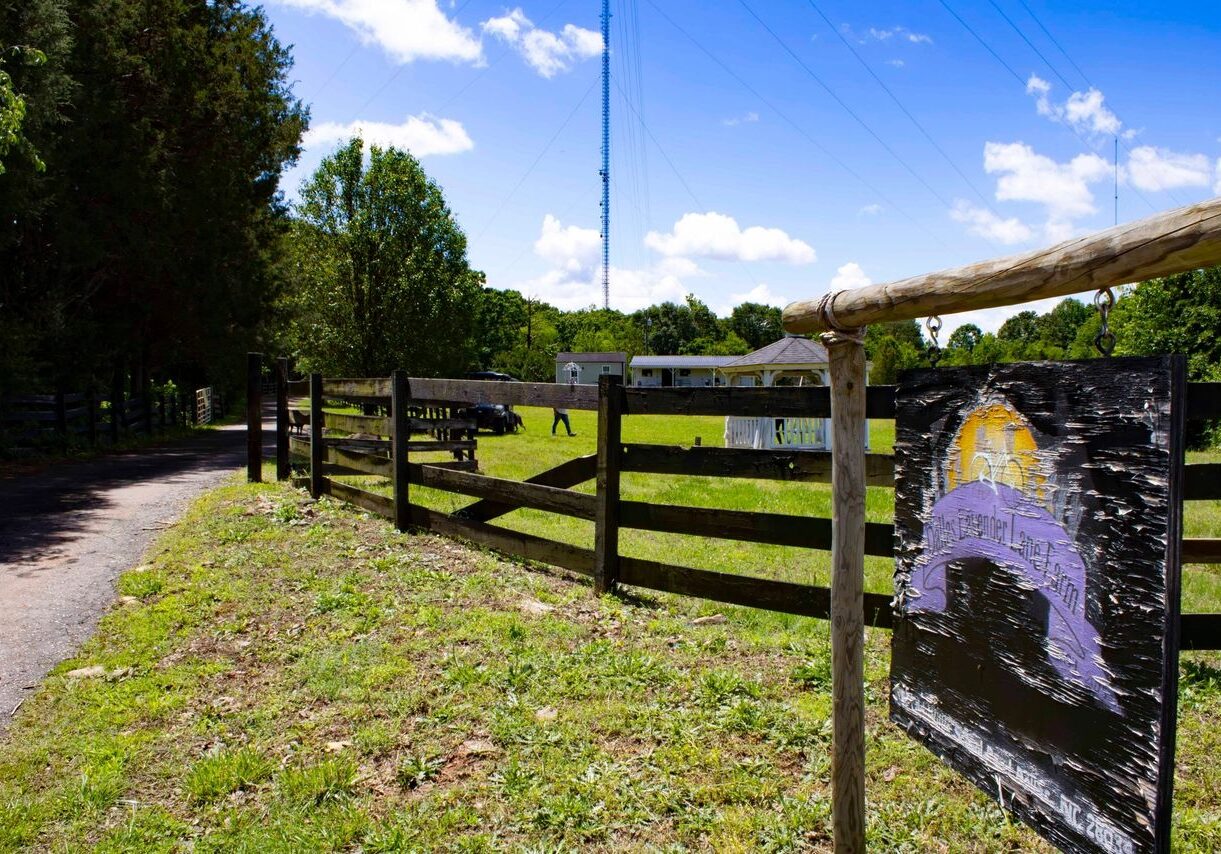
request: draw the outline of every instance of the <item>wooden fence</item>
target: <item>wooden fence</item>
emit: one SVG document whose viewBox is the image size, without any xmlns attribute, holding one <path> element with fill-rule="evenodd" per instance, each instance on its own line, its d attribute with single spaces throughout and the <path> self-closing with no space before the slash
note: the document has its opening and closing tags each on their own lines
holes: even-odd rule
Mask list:
<svg viewBox="0 0 1221 854">
<path fill-rule="evenodd" d="M 141 395 L 129 396 L 120 391 L 104 397 L 88 392 L 15 396 L 0 400 L 0 430 L 12 444 L 23 446 L 72 441 L 96 445 L 107 437 L 115 443 L 124 435 L 156 433 L 173 426 L 189 424 L 193 414 L 188 398 L 178 393 L 157 394 L 147 391 Z"/>
<path fill-rule="evenodd" d="M 313 495 L 330 495 L 387 518 L 403 530 L 412 527 L 460 538 L 516 557 L 558 566 L 593 578 L 595 590 L 606 591 L 620 584 L 823 619 L 831 615 L 831 589 L 624 556 L 617 547 L 620 528 L 636 529 L 830 551 L 833 527 L 830 519 L 739 510 L 667 505 L 622 499 L 619 484 L 622 472 L 827 483 L 832 475 L 831 452 L 759 450 L 624 443 L 621 439 L 621 419 L 630 415 L 796 417 L 829 418 L 829 387 L 729 388 L 624 388 L 617 377 L 603 377 L 599 386 L 422 379 L 397 375 L 386 379 L 327 379 L 311 376 L 309 436 L 294 438 L 286 404 L 278 421 L 279 444 L 309 463 L 308 485 Z M 437 422 L 412 416 L 422 407 L 457 407 L 483 402 L 584 409 L 598 412 L 597 454 L 573 459 L 521 482 L 479 474 L 471 463 L 414 462 L 411 455 L 455 448 L 434 438 L 412 438 L 412 434 L 434 432 Z M 515 531 L 492 522 L 518 508 L 531 508 L 595 522 L 593 549 Z M 1184 614 L 1180 620 L 1183 649 L 1221 649 L 1221 614 Z M 1186 466 L 1185 500 L 1221 500 L 1221 463 Z M 1221 383 L 1190 384 L 1186 412 L 1189 419 L 1221 418 Z M 478 499 L 449 515 L 411 502 L 411 487 L 420 485 Z M 894 460 L 890 454 L 867 454 L 864 473 L 867 486 L 894 488 Z M 895 534 L 891 524 L 867 523 L 864 554 L 892 558 Z M 1221 539 L 1184 539 L 1183 562 L 1221 564 Z M 868 387 L 865 410 L 869 419 L 894 419 L 894 386 Z M 865 622 L 878 628 L 891 628 L 890 594 L 865 593 Z M 334 479 L 347 473 L 386 478 L 393 489 L 390 497 Z M 352 416 L 325 412 L 324 401 L 387 408 L 388 416 Z M 322 433 L 327 427 L 379 437 L 361 444 Z M 308 390 L 283 378 L 277 394 L 284 399 Z M 594 494 L 573 491 L 572 487 L 595 479 Z M 251 464 L 262 469 L 255 442 Z M 278 476 L 289 475 L 287 452 Z"/>
</svg>

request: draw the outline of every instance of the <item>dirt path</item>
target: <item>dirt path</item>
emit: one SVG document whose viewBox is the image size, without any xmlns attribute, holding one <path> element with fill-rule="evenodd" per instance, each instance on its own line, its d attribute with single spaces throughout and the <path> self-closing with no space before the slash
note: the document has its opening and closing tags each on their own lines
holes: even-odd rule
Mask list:
<svg viewBox="0 0 1221 854">
<path fill-rule="evenodd" d="M 243 425 L 222 428 L 183 442 L 85 462 L 60 464 L 33 476 L 0 481 L 0 732 L 6 729 L 15 707 L 35 688 L 51 667 L 71 655 L 92 633 L 99 617 L 116 597 L 114 582 L 120 573 L 136 564 L 155 535 L 178 518 L 190 500 L 245 465 L 245 429 Z M 269 452 L 266 442 L 275 435 L 264 425 L 265 455 Z"/>
</svg>

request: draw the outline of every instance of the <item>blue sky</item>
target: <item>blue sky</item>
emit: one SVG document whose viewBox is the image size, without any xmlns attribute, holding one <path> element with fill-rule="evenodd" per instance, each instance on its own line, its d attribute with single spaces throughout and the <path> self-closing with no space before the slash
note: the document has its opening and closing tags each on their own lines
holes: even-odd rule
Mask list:
<svg viewBox="0 0 1221 854">
<path fill-rule="evenodd" d="M 1119 222 L 1221 194 L 1221 4 L 1119 1 L 1054 4 L 1039 0 L 917 0 L 910 2 L 613 0 L 611 305 L 627 311 L 692 292 L 722 314 L 746 298 L 779 305 L 838 287 L 880 282 L 1042 246 L 1114 223 L 1115 139 L 1119 138 Z M 440 186 L 468 237 L 470 259 L 493 287 L 517 289 L 567 309 L 599 303 L 600 3 L 587 0 L 527 0 L 521 5 L 471 0 L 266 0 L 266 10 L 282 42 L 293 45 L 295 91 L 313 110 L 305 156 L 284 184 L 289 197 L 319 161 L 359 126 L 367 140 L 411 149 Z M 993 330 L 1018 308 L 945 317 L 947 331 L 967 320 Z"/>
</svg>

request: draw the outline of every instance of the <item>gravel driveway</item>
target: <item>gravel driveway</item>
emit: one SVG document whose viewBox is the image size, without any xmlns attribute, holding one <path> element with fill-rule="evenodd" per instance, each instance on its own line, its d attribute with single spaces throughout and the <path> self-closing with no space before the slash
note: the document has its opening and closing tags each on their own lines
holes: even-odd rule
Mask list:
<svg viewBox="0 0 1221 854">
<path fill-rule="evenodd" d="M 117 575 L 137 564 L 156 533 L 179 518 L 189 501 L 245 466 L 245 426 L 228 426 L 178 443 L 81 462 L 58 464 L 36 475 L 0 480 L 0 733 L 5 730 L 14 710 L 55 664 L 73 655 L 94 630 L 99 617 L 116 597 L 114 585 Z M 274 426 L 264 423 L 265 456 L 274 454 Z"/>
</svg>

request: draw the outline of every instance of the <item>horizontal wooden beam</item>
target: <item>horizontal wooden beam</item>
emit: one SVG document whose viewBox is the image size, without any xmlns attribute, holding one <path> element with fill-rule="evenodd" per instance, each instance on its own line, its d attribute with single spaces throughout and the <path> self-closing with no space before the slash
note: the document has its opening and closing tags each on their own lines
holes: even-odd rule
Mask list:
<svg viewBox="0 0 1221 854">
<path fill-rule="evenodd" d="M 831 546 L 831 520 L 822 518 L 746 511 L 653 504 L 633 501 L 620 501 L 621 525 L 629 528 L 820 550 L 829 550 Z M 894 533 L 892 524 L 866 523 L 866 554 L 890 558 L 893 554 Z"/>
<path fill-rule="evenodd" d="M 411 378 L 412 401 L 420 399 L 472 404 L 483 403 L 565 408 L 583 410 L 597 410 L 598 389 L 596 385 L 574 385 L 558 383 L 537 383 Z"/>
<path fill-rule="evenodd" d="M 831 463 L 828 451 L 780 451 L 711 447 L 689 447 L 642 444 L 624 444 L 622 460 L 624 471 L 661 474 L 816 482 L 830 482 Z M 866 459 L 867 486 L 894 487 L 894 457 L 886 454 L 867 454 Z"/>
<path fill-rule="evenodd" d="M 1185 466 L 1184 491 L 1183 496 L 1185 500 L 1202 500 L 1221 499 L 1221 464 L 1215 463 L 1193 464 Z"/>
<path fill-rule="evenodd" d="M 1183 614 L 1180 618 L 1180 648 L 1186 650 L 1214 650 L 1221 649 L 1221 614 Z"/>
<path fill-rule="evenodd" d="M 461 519 L 413 504 L 410 507 L 412 525 L 440 534 L 461 539 L 493 549 L 508 556 L 557 566 L 585 575 L 593 575 L 593 554 L 591 550 L 471 520 Z"/>
<path fill-rule="evenodd" d="M 366 398 L 390 398 L 390 378 L 343 378 L 323 379 L 322 390 L 324 396 L 359 399 Z"/>
<path fill-rule="evenodd" d="M 793 333 L 826 332 L 832 324 L 842 328 L 860 328 L 871 324 L 1000 307 L 1121 285 L 1221 264 L 1221 197 L 1036 250 L 887 283 L 836 292 L 824 302 L 817 298 L 790 303 L 783 311 L 784 330 Z"/>
<path fill-rule="evenodd" d="M 344 414 L 324 412 L 324 427 L 341 430 L 353 433 L 365 433 L 382 436 L 391 436 L 391 419 L 381 416 L 371 416 Z"/>
<path fill-rule="evenodd" d="M 393 519 L 394 512 L 393 501 L 390 497 L 376 494 L 365 490 L 324 477 L 322 481 L 324 493 L 353 504 L 389 520 Z"/>
<path fill-rule="evenodd" d="M 393 464 L 390 458 L 327 446 L 325 450 L 324 463 L 342 466 L 365 474 L 390 478 L 393 474 Z"/>
<path fill-rule="evenodd" d="M 830 617 L 830 592 L 827 588 L 677 566 L 637 558 L 621 557 L 619 579 L 625 584 L 716 601 L 823 619 Z M 892 628 L 893 620 L 890 594 L 864 593 L 866 625 L 882 628 Z"/>
<path fill-rule="evenodd" d="M 1188 420 L 1221 419 L 1221 383 L 1212 383 L 1200 382 L 1198 383 L 1189 383 L 1187 387 L 1187 415 Z"/>
<path fill-rule="evenodd" d="M 566 489 L 593 479 L 596 474 L 596 455 L 587 455 L 566 461 L 555 467 L 528 478 L 525 483 Z M 520 505 L 508 502 L 485 499 L 462 508 L 455 512 L 455 516 L 476 521 L 488 521 L 518 509 Z"/>
<path fill-rule="evenodd" d="M 1181 558 L 1183 563 L 1208 564 L 1214 564 L 1221 563 L 1221 539 L 1211 538 L 1185 538 L 1182 543 L 1182 553 Z"/>
<path fill-rule="evenodd" d="M 524 507 L 546 511 L 593 521 L 595 511 L 595 496 L 552 487 L 464 472 L 440 469 L 411 463 L 408 468 L 411 483 Z"/>
</svg>

